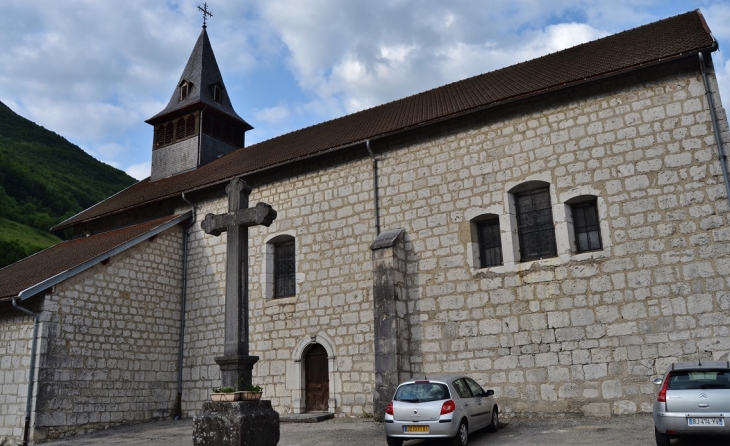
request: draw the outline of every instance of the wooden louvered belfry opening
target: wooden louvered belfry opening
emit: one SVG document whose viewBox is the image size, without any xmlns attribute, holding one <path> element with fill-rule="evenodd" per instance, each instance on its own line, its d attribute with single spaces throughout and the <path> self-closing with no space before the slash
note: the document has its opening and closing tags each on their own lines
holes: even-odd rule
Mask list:
<svg viewBox="0 0 730 446">
<path fill-rule="evenodd" d="M 155 129 L 155 149 L 157 149 L 171 144 L 197 135 L 196 128 L 197 130 L 196 122 L 198 118 L 197 112 L 173 120 L 165 123 L 159 124 Z"/>
<path fill-rule="evenodd" d="M 204 116 L 202 126 L 202 132 L 207 135 L 227 143 L 237 148 L 242 147 L 244 134 L 244 129 L 241 124 L 237 123 L 232 120 L 217 116 L 209 113 Z"/>
</svg>

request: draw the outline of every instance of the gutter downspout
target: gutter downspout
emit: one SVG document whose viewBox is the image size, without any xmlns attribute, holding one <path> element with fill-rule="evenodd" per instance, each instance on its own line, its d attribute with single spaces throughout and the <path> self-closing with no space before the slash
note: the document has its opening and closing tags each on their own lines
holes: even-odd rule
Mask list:
<svg viewBox="0 0 730 446">
<path fill-rule="evenodd" d="M 372 160 L 373 166 L 373 178 L 374 186 L 373 184 L 374 196 L 374 207 L 375 217 L 376 237 L 380 234 L 379 211 L 378 179 L 378 175 L 377 160 L 374 155 L 370 147 L 370 139 L 365 140 L 366 148 Z"/>
<path fill-rule="evenodd" d="M 708 77 L 705 68 L 705 61 L 702 52 L 699 52 L 698 54 L 709 108 L 716 141 L 718 150 L 718 154 L 723 174 L 727 197 L 729 204 L 730 202 L 730 181 L 728 176 L 727 163 L 727 157 L 724 151 L 716 114 L 714 103 L 711 93 Z"/>
<path fill-rule="evenodd" d="M 196 210 L 194 205 L 186 199 L 184 192 L 181 197 L 183 201 L 190 205 L 192 209 L 192 215 L 190 223 L 185 227 L 182 238 L 183 250 L 182 282 L 181 297 L 180 335 L 179 340 L 178 367 L 177 388 L 177 395 L 175 403 L 175 413 L 174 420 L 182 420 L 182 409 L 181 405 L 182 395 L 183 360 L 184 356 L 184 341 L 186 316 L 186 300 L 188 261 L 188 251 L 189 231 L 196 222 Z"/>
<path fill-rule="evenodd" d="M 30 364 L 29 369 L 29 380 L 27 392 L 27 398 L 25 414 L 25 420 L 22 445 L 24 446 L 28 446 L 30 425 L 32 406 L 32 400 L 34 381 L 35 362 L 36 354 L 37 337 L 39 318 L 38 314 L 34 313 L 27 309 L 17 305 L 17 297 L 12 299 L 12 305 L 18 310 L 34 318 L 34 325 L 32 339 Z"/>
</svg>

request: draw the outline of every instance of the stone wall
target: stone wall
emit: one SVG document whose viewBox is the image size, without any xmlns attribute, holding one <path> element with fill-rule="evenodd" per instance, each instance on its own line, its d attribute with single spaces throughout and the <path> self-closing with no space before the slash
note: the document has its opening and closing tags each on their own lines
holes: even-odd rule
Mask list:
<svg viewBox="0 0 730 446">
<path fill-rule="evenodd" d="M 505 410 L 517 412 L 580 412 L 607 415 L 650 411 L 655 389 L 650 380 L 676 359 L 729 358 L 730 291 L 726 276 L 730 271 L 728 205 L 703 84 L 695 57 L 669 67 L 655 68 L 495 110 L 460 125 L 446 125 L 417 141 L 403 137 L 380 156 L 382 229 L 405 228 L 409 267 L 409 308 L 413 367 L 422 374 L 469 373 L 488 388 L 493 388 Z M 533 179 L 549 183 L 559 256 L 520 263 L 510 190 Z M 577 254 L 570 242 L 570 223 L 565 203 L 571 198 L 585 194 L 597 196 L 604 250 Z M 473 219 L 488 213 L 499 215 L 505 265 L 480 269 L 474 254 Z M 727 140 L 727 121 L 716 96 L 722 131 Z"/>
<path fill-rule="evenodd" d="M 267 187 L 255 188 L 250 198 L 250 206 L 262 201 L 273 205 L 279 215 L 270 228 L 250 227 L 251 354 L 261 357 L 253 371 L 253 382 L 264 387 L 264 398 L 271 399 L 275 409 L 283 414 L 304 411 L 302 356 L 310 344 L 319 343 L 330 353 L 330 411 L 341 416 L 372 414 L 372 397 L 374 372 L 371 256 L 369 246 L 375 238 L 371 164 L 362 160 L 339 159 L 317 171 L 280 172 Z M 213 358 L 222 354 L 224 317 L 223 312 L 225 276 L 226 232 L 219 237 L 203 234 L 199 224 L 206 214 L 227 212 L 227 198 L 222 194 L 199 203 L 190 246 L 189 304 L 187 316 L 185 377 L 186 385 L 185 408 L 191 416 L 209 399 L 210 387 L 220 385 L 219 369 Z M 297 283 L 297 297 L 279 299 L 265 298 L 266 243 L 281 234 L 295 235 Z"/>
<path fill-rule="evenodd" d="M 181 227 L 176 226 L 113 257 L 105 264 L 99 264 L 59 284 L 44 302 L 41 315 L 43 352 L 39 366 L 38 392 L 33 436 L 34 440 L 50 439 L 124 423 L 137 422 L 170 417 L 177 394 L 177 374 L 182 266 Z"/>
<path fill-rule="evenodd" d="M 668 66 L 648 69 L 491 110 L 373 144 L 379 163 L 381 230 L 405 229 L 406 273 L 405 309 L 408 322 L 409 365 L 414 374 L 468 373 L 496 392 L 506 412 L 580 412 L 605 415 L 649 411 L 655 389 L 650 380 L 672 361 L 696 357 L 698 351 L 711 350 L 714 359 L 727 358 L 730 297 L 724 276 L 730 270 L 728 208 L 702 82 L 696 60 L 690 59 Z M 282 169 L 254 188 L 250 203 L 269 202 L 280 214 L 272 226 L 250 229 L 251 353 L 261 358 L 254 368 L 254 383 L 264 386 L 264 395 L 280 413 L 303 411 L 303 356 L 309 344 L 320 343 L 330 352 L 330 410 L 340 416 L 372 415 L 374 378 L 373 281 L 369 245 L 375 238 L 372 162 L 364 152 L 308 166 Z M 226 236 L 205 236 L 197 223 L 191 240 L 189 305 L 185 373 L 187 414 L 200 410 L 210 388 L 221 383 L 213 358 L 222 352 Z M 511 189 L 534 179 L 549 184 L 558 248 L 558 257 L 520 263 Z M 268 243 L 283 235 L 296 237 L 297 297 L 276 299 L 266 297 Z M 580 195 L 597 196 L 603 250 L 576 255 L 566 201 Z M 476 264 L 473 220 L 488 212 L 500 216 L 505 264 L 483 269 Z M 227 200 L 222 190 L 198 203 L 198 218 L 226 211 Z M 713 76 L 712 83 L 724 134 L 728 128 Z"/>
<path fill-rule="evenodd" d="M 21 445 L 25 416 L 30 360 L 31 344 L 33 328 L 33 318 L 21 314 L 9 306 L 4 310 L 8 312 L 0 317 L 0 444 L 10 446 Z"/>
</svg>

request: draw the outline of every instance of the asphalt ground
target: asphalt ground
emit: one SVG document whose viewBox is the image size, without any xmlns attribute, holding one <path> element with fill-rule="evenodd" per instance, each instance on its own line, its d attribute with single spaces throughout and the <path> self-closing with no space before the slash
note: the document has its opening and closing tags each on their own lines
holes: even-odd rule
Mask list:
<svg viewBox="0 0 730 446">
<path fill-rule="evenodd" d="M 476 432 L 469 437 L 469 446 L 568 446 L 581 445 L 622 446 L 655 446 L 652 416 L 644 414 L 601 418 L 570 417 L 532 418 L 516 418 L 502 419 L 508 423 L 496 433 Z M 334 419 L 316 423 L 281 423 L 279 446 L 369 446 L 386 444 L 382 424 L 369 420 Z M 80 446 L 84 445 L 125 446 L 192 446 L 192 419 L 180 421 L 165 421 L 123 426 L 45 443 L 54 446 Z M 671 446 L 728 446 L 728 438 L 699 437 L 674 439 Z M 405 446 L 438 446 L 444 442 L 418 440 L 405 442 Z"/>
</svg>

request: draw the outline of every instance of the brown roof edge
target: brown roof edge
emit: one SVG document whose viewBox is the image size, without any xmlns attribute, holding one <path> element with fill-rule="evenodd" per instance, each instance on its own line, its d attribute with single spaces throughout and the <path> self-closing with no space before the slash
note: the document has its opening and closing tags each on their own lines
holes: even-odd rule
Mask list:
<svg viewBox="0 0 730 446">
<path fill-rule="evenodd" d="M 0 283 L 8 286 L 0 292 L 6 294 L 0 298 L 0 303 L 16 299 L 25 300 L 71 277 L 164 231 L 190 218 L 193 212 L 189 211 L 185 213 L 174 215 L 127 227 L 98 234 L 88 238 L 90 242 L 97 242 L 96 238 L 101 237 L 105 238 L 113 234 L 117 234 L 137 228 L 137 232 L 123 237 L 117 242 L 110 244 L 104 250 L 90 249 L 88 253 L 80 255 L 78 259 L 68 262 L 65 250 L 70 249 L 65 243 L 73 243 L 73 248 L 78 254 L 79 248 L 78 243 L 85 243 L 87 239 L 76 239 L 60 243 L 54 246 L 4 268 L 0 270 L 0 274 L 14 274 L 14 277 L 31 275 L 25 278 L 25 282 L 0 276 Z M 49 258 L 57 257 L 55 270 L 53 261 L 43 272 L 38 268 L 48 262 Z M 58 260 L 58 255 L 62 255 L 63 260 Z"/>
<path fill-rule="evenodd" d="M 219 179 L 188 189 L 171 194 L 164 195 L 148 201 L 138 203 L 133 206 L 118 209 L 113 212 L 97 215 L 88 219 L 75 221 L 69 224 L 64 224 L 85 211 L 83 211 L 53 227 L 52 231 L 61 230 L 83 223 L 118 214 L 160 201 L 175 197 L 183 193 L 188 193 L 202 190 L 229 182 L 233 178 L 239 178 L 264 172 L 284 166 L 353 147 L 361 144 L 365 144 L 367 140 L 373 141 L 393 136 L 419 128 L 462 117 L 517 101 L 534 97 L 545 94 L 554 92 L 618 75 L 629 73 L 633 71 L 694 56 L 699 53 L 709 51 L 714 52 L 719 48 L 716 41 L 712 46 L 698 50 L 694 52 L 681 54 L 670 58 L 662 58 L 613 71 L 576 81 L 560 84 L 518 95 L 460 112 L 425 121 L 414 126 L 409 126 L 393 131 L 377 135 L 373 137 L 360 140 L 275 164 L 270 165 L 263 168 Z"/>
<path fill-rule="evenodd" d="M 675 48 L 674 52 L 663 52 L 661 57 L 651 58 L 654 53 L 649 53 L 645 59 L 632 60 L 628 58 L 622 63 L 602 70 L 596 70 L 587 77 L 581 77 L 578 72 L 564 82 L 553 78 L 554 84 L 545 83 L 518 91 L 510 96 L 504 95 L 489 102 L 486 101 L 456 110 L 449 110 L 439 115 L 404 123 L 399 127 L 393 126 L 378 133 L 364 134 L 358 135 L 357 140 L 343 141 L 337 146 L 321 146 L 312 151 L 305 153 L 267 165 L 252 166 L 252 170 L 246 171 L 228 172 L 225 177 L 203 175 L 195 181 L 186 181 L 176 186 L 164 187 L 161 195 L 147 196 L 143 201 L 129 203 L 122 208 L 109 209 L 103 213 L 98 213 L 87 218 L 76 219 L 89 211 L 92 207 L 55 226 L 54 230 L 64 229 L 78 223 L 83 223 L 106 217 L 173 197 L 182 193 L 201 190 L 226 182 L 231 178 L 245 176 L 263 172 L 289 164 L 334 152 L 362 144 L 368 140 L 376 140 L 428 125 L 463 116 L 515 101 L 525 99 L 613 76 L 691 56 L 701 52 L 717 50 L 717 42 L 711 34 L 699 9 L 625 31 L 600 39 L 579 45 L 574 48 L 590 45 L 607 38 L 611 38 L 681 17 L 695 16 L 695 29 L 701 28 L 706 37 L 703 41 L 704 47 L 693 46 L 682 48 Z M 483 75 L 479 75 L 474 77 L 442 86 L 349 115 L 288 133 L 294 134 L 336 121 L 351 119 L 358 114 L 383 107 L 392 107 L 403 101 L 416 96 L 427 95 L 450 85 L 466 82 Z M 570 49 L 561 51 L 487 73 L 493 73 L 552 57 Z M 272 143 L 286 135 L 282 135 L 258 144 Z M 149 189 L 148 185 L 139 185 L 142 190 Z M 254 149 L 259 144 L 246 148 Z"/>
</svg>

